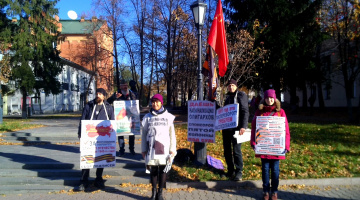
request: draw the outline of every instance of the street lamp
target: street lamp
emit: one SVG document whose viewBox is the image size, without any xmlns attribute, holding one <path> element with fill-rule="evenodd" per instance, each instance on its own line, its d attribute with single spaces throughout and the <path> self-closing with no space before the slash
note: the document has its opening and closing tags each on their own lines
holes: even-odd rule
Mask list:
<svg viewBox="0 0 360 200">
<path fill-rule="evenodd" d="M 201 40 L 201 30 L 204 24 L 204 20 L 207 6 L 207 4 L 198 0 L 198 1 L 194 2 L 190 7 L 193 13 L 194 19 L 195 24 L 198 31 L 198 72 L 197 89 L 198 87 L 197 94 L 197 100 L 203 100 L 203 88 L 202 79 L 203 79 L 201 71 L 202 69 L 202 60 L 201 55 L 202 49 Z M 206 144 L 204 143 L 195 142 L 194 147 L 195 156 L 196 160 L 196 164 L 201 165 L 207 164 L 206 163 Z"/>
</svg>

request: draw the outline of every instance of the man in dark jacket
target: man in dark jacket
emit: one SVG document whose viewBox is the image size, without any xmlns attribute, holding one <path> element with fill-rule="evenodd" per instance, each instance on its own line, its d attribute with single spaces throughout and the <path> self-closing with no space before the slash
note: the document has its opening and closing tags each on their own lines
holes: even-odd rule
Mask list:
<svg viewBox="0 0 360 200">
<path fill-rule="evenodd" d="M 113 108 L 108 102 L 104 101 L 107 95 L 106 91 L 102 88 L 98 88 L 96 91 L 96 98 L 93 100 L 87 103 L 83 110 L 79 125 L 78 132 L 78 138 L 81 138 L 81 120 L 114 120 L 114 112 Z M 89 185 L 88 181 L 90 169 L 82 169 L 82 173 L 81 177 L 80 184 L 79 186 L 75 188 L 75 190 L 80 191 L 84 191 Z M 103 168 L 97 168 L 96 173 L 96 178 L 94 184 L 94 186 L 99 187 L 97 188 L 104 189 L 105 187 L 104 182 L 102 178 Z"/>
<path fill-rule="evenodd" d="M 241 134 L 242 136 L 248 126 L 249 111 L 248 104 L 248 99 L 247 95 L 243 92 L 237 90 L 237 82 L 232 78 L 228 83 L 228 92 L 225 100 L 224 105 L 234 104 L 239 103 L 238 127 L 234 128 L 222 130 L 223 142 L 224 154 L 225 160 L 227 164 L 228 170 L 227 177 L 232 178 L 236 181 L 242 181 L 243 162 L 241 148 L 241 143 L 237 143 L 237 139 L 234 137 L 235 131 L 239 131 L 240 136 Z"/>
<path fill-rule="evenodd" d="M 110 97 L 108 98 L 107 102 L 111 104 L 115 101 L 128 100 L 136 100 L 136 94 L 128 88 L 128 84 L 125 80 L 121 80 L 120 83 L 120 89 L 116 92 Z M 119 150 L 120 148 L 119 152 L 120 156 L 123 156 L 125 152 L 125 147 L 124 136 L 118 136 Z M 135 155 L 134 146 L 135 140 L 135 136 L 133 135 L 129 135 L 129 149 L 131 154 L 134 155 Z"/>
</svg>

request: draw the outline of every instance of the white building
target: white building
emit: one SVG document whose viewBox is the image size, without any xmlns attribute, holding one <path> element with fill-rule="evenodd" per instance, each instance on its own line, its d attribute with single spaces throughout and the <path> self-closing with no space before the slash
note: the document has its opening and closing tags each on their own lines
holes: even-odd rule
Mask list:
<svg viewBox="0 0 360 200">
<path fill-rule="evenodd" d="M 62 73 L 58 75 L 58 79 L 62 85 L 61 88 L 63 91 L 56 95 L 50 94 L 46 96 L 44 92 L 41 92 L 40 97 L 37 97 L 36 94 L 31 94 L 33 95 L 27 97 L 28 113 L 33 114 L 48 113 L 71 112 L 79 111 L 83 108 L 85 100 L 91 100 L 95 98 L 96 85 L 95 84 L 95 73 L 77 64 L 63 58 L 61 59 L 64 64 Z M 3 96 L 3 115 L 20 115 L 22 110 L 22 99 L 23 97 L 20 90 L 16 90 L 14 95 L 8 96 Z M 91 81 L 87 94 L 87 99 L 85 99 L 86 90 L 90 79 Z M 9 86 L 15 88 L 14 82 L 9 81 Z M 94 77 L 91 79 L 92 75 Z"/>
</svg>

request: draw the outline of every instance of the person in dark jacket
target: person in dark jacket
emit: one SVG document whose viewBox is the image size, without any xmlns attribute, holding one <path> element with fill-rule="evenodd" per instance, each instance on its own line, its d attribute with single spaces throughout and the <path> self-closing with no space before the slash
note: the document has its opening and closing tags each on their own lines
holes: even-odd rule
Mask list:
<svg viewBox="0 0 360 200">
<path fill-rule="evenodd" d="M 120 83 L 120 89 L 116 92 L 110 97 L 108 98 L 107 102 L 111 104 L 115 101 L 128 100 L 136 100 L 136 94 L 132 91 L 128 89 L 128 84 L 125 80 L 121 80 Z M 122 156 L 124 155 L 125 151 L 125 145 L 124 136 L 118 136 L 119 149 L 119 155 Z M 135 143 L 135 136 L 133 135 L 129 135 L 129 149 L 131 154 L 134 155 L 135 155 L 134 145 Z"/>
<path fill-rule="evenodd" d="M 248 104 L 248 99 L 247 95 L 243 92 L 238 90 L 237 81 L 232 79 L 227 83 L 228 91 L 224 104 L 224 106 L 231 104 L 239 104 L 238 127 L 234 128 L 222 130 L 223 143 L 225 162 L 226 160 L 228 171 L 226 176 L 236 181 L 242 181 L 243 162 L 241 148 L 241 143 L 237 143 L 237 139 L 234 137 L 235 131 L 239 131 L 239 134 L 242 136 L 248 126 L 249 111 Z"/>
<path fill-rule="evenodd" d="M 79 125 L 78 132 L 78 137 L 80 140 L 81 136 L 81 120 L 114 120 L 114 112 L 113 108 L 108 102 L 104 101 L 107 95 L 106 91 L 102 88 L 98 88 L 96 91 L 96 98 L 93 100 L 87 103 L 83 110 Z M 82 169 L 82 173 L 80 183 L 80 185 L 74 189 L 77 191 L 83 191 L 87 189 L 89 185 L 88 181 L 90 170 L 91 169 Z M 104 168 L 97 168 L 96 173 L 96 178 L 94 184 L 94 186 L 99 187 L 97 188 L 104 189 L 105 187 L 104 182 L 102 177 L 103 171 Z"/>
</svg>

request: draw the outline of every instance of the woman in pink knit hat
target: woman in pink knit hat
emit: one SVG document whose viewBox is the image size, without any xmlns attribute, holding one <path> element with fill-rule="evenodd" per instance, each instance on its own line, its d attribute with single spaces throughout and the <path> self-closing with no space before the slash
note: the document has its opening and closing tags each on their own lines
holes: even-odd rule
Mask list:
<svg viewBox="0 0 360 200">
<path fill-rule="evenodd" d="M 271 89 L 264 92 L 264 100 L 260 104 L 257 111 L 255 112 L 254 117 L 252 121 L 251 138 L 251 146 L 255 149 L 256 142 L 255 138 L 256 126 L 256 120 L 258 116 L 276 116 L 285 118 L 285 153 L 290 151 L 290 133 L 287 118 L 285 112 L 281 107 L 280 101 L 277 100 L 275 90 Z M 279 176 L 280 170 L 279 166 L 280 160 L 285 159 L 285 156 L 263 155 L 254 155 L 257 157 L 261 158 L 262 168 L 263 193 L 263 200 L 278 200 L 278 194 Z M 270 176 L 271 178 L 271 188 L 270 185 Z M 271 198 L 269 197 L 271 193 Z"/>
<path fill-rule="evenodd" d="M 142 121 L 142 155 L 145 160 L 145 163 L 147 170 L 150 174 L 150 179 L 152 186 L 152 195 L 150 199 L 156 200 L 163 200 L 163 188 L 165 188 L 166 180 L 168 171 L 171 169 L 172 162 L 177 153 L 176 150 L 176 137 L 175 133 L 174 122 L 175 116 L 169 113 L 163 106 L 163 97 L 159 94 L 155 94 L 151 99 L 152 107 L 149 113 L 145 115 Z"/>
</svg>

